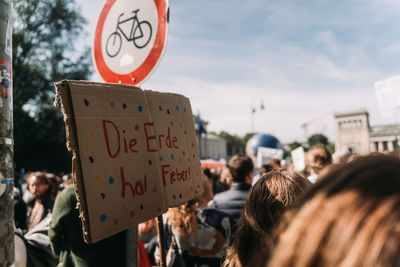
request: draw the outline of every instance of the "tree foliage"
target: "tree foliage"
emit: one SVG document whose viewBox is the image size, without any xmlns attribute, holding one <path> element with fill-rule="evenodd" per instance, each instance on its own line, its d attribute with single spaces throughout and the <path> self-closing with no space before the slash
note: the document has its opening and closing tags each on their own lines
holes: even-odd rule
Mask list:
<svg viewBox="0 0 400 267">
<path fill-rule="evenodd" d="M 325 146 L 329 144 L 329 140 L 328 139 L 325 135 L 321 134 L 314 134 L 308 138 L 308 141 L 309 147 L 320 144 L 325 145 Z"/>
<path fill-rule="evenodd" d="M 29 170 L 69 171 L 71 167 L 71 154 L 66 150 L 65 141 L 65 131 L 63 119 L 60 111 L 52 105 L 55 97 L 54 82 L 64 79 L 87 79 L 91 73 L 90 48 L 79 47 L 79 51 L 76 50 L 75 44 L 82 31 L 85 20 L 82 16 L 74 0 L 13 0 L 13 18 L 14 22 L 13 29 L 13 87 L 14 121 L 15 160 L 17 169 L 23 168 Z"/>
</svg>

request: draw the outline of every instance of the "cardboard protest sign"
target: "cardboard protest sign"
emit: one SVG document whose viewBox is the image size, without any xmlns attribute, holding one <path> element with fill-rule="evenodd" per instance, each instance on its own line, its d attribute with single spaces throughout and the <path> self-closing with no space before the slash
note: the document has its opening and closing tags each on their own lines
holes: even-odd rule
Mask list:
<svg viewBox="0 0 400 267">
<path fill-rule="evenodd" d="M 124 85 L 93 83 L 81 81 L 64 81 L 55 84 L 57 93 L 60 98 L 66 126 L 68 148 L 73 151 L 73 175 L 83 223 L 85 239 L 88 242 L 96 242 L 109 236 L 166 212 L 167 208 L 179 205 L 202 193 L 203 186 L 198 149 L 189 99 L 181 95 L 142 90 L 136 87 Z"/>
</svg>

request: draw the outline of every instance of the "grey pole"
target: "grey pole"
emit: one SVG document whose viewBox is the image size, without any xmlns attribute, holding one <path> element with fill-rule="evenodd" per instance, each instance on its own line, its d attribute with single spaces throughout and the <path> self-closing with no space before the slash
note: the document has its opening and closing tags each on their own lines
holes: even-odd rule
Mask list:
<svg viewBox="0 0 400 267">
<path fill-rule="evenodd" d="M 0 266 L 9 266 L 14 263 L 15 254 L 14 249 L 13 190 L 13 173 L 14 169 L 13 158 L 13 110 L 12 87 L 12 34 L 11 30 L 12 26 L 11 17 L 11 0 L 0 0 Z"/>
</svg>

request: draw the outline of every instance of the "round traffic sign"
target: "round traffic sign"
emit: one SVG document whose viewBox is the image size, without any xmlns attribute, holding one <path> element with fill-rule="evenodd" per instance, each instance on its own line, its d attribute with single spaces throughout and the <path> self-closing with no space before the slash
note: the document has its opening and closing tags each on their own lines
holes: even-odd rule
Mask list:
<svg viewBox="0 0 400 267">
<path fill-rule="evenodd" d="M 142 82 L 155 68 L 161 57 L 165 47 L 167 33 L 168 15 L 168 0 L 107 0 L 102 10 L 97 24 L 94 41 L 94 59 L 97 70 L 105 82 L 130 84 L 136 85 Z"/>
</svg>

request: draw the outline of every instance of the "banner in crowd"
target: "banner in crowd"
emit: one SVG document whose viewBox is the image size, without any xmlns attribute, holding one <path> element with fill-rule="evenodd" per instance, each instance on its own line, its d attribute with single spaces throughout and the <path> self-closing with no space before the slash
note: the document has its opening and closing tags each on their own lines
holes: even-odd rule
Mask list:
<svg viewBox="0 0 400 267">
<path fill-rule="evenodd" d="M 61 106 L 66 124 L 67 144 L 68 148 L 73 151 L 73 175 L 83 223 L 85 239 L 88 242 L 95 242 L 166 212 L 167 208 L 179 205 L 202 193 L 203 186 L 198 149 L 189 99 L 181 95 L 143 90 L 137 87 L 125 85 L 95 83 L 80 81 L 63 81 L 55 84 L 57 93 L 61 100 Z"/>
</svg>

